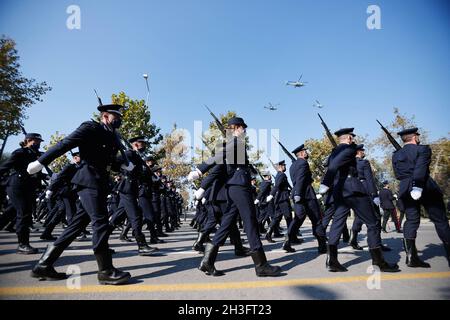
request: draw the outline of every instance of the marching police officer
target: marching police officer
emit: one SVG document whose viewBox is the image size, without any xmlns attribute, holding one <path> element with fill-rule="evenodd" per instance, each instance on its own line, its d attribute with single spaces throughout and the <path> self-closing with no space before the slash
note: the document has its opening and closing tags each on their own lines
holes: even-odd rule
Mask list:
<svg viewBox="0 0 450 320">
<path fill-rule="evenodd" d="M 216 270 L 214 264 L 217 257 L 219 246 L 223 244 L 229 232 L 231 224 L 235 223 L 238 214 L 241 216 L 248 239 L 257 276 L 278 276 L 281 272 L 281 268 L 277 266 L 271 266 L 267 261 L 261 241 L 259 237 L 255 206 L 252 198 L 250 181 L 252 168 L 249 162 L 246 148 L 245 137 L 245 130 L 247 126 L 242 118 L 234 117 L 228 120 L 227 141 L 226 146 L 223 151 L 198 166 L 197 169 L 189 174 L 188 180 L 193 180 L 197 179 L 217 164 L 226 164 L 227 179 L 226 183 L 228 202 L 228 206 L 223 216 L 221 224 L 213 239 L 212 243 L 207 244 L 205 250 L 205 254 L 198 269 L 214 276 L 223 275 L 223 272 Z"/>
<path fill-rule="evenodd" d="M 318 253 L 326 253 L 326 234 L 321 222 L 320 207 L 312 185 L 313 180 L 309 165 L 307 160 L 309 156 L 304 144 L 302 144 L 291 152 L 296 155 L 297 159 L 291 166 L 289 171 L 292 183 L 293 183 L 292 193 L 292 197 L 294 204 L 295 217 L 288 226 L 288 232 L 282 248 L 288 252 L 295 252 L 295 249 L 291 247 L 291 240 L 295 235 L 299 224 L 308 216 L 312 224 L 313 235 L 318 239 Z"/>
<path fill-rule="evenodd" d="M 32 225 L 32 212 L 36 197 L 36 190 L 39 186 L 43 176 L 37 172 L 30 174 L 26 170 L 28 165 L 37 159 L 40 155 L 39 151 L 40 145 L 43 140 L 40 134 L 36 133 L 28 133 L 20 144 L 20 148 L 15 150 L 12 154 L 10 158 L 0 165 L 0 176 L 9 173 L 6 184 L 6 191 L 10 202 L 16 213 L 16 221 L 15 228 L 18 240 L 18 246 L 17 253 L 24 254 L 33 254 L 38 253 L 37 249 L 30 246 L 29 241 L 30 228 Z"/>
<path fill-rule="evenodd" d="M 130 171 L 134 168 L 132 163 L 124 164 L 118 161 L 116 156 L 120 146 L 118 133 L 116 131 L 121 125 L 120 105 L 102 105 L 97 108 L 100 112 L 100 123 L 93 121 L 87 121 L 81 124 L 75 131 L 51 148 L 35 161 L 29 164 L 27 170 L 31 174 L 37 173 L 46 165 L 73 148 L 78 147 L 82 160 L 79 168 L 73 177 L 71 182 L 76 185 L 79 199 L 77 206 L 77 212 L 68 226 L 54 243 L 48 246 L 46 251 L 41 258 L 33 268 L 31 275 L 37 278 L 55 280 L 67 278 L 66 274 L 57 272 L 52 266 L 58 258 L 84 228 L 91 222 L 93 231 L 92 239 L 94 252 L 98 265 L 98 279 L 101 284 L 121 284 L 127 282 L 131 278 L 130 273 L 120 271 L 113 266 L 111 253 L 109 249 L 108 240 L 110 234 L 106 202 L 109 191 L 109 165 L 115 171 L 119 171 L 120 167 Z"/>
<path fill-rule="evenodd" d="M 123 178 L 117 188 L 120 197 L 118 208 L 111 218 L 110 222 L 111 230 L 118 226 L 118 223 L 121 219 L 121 212 L 125 212 L 126 215 L 131 225 L 138 247 L 138 254 L 144 256 L 153 254 L 158 249 L 148 246 L 146 241 L 145 236 L 142 232 L 143 216 L 141 209 L 138 204 L 139 190 L 139 184 L 142 178 L 146 165 L 138 152 L 144 152 L 146 143 L 144 137 L 135 137 L 128 140 L 134 149 L 125 151 L 126 156 L 133 166 L 133 170 L 122 169 L 122 174 Z"/>
<path fill-rule="evenodd" d="M 429 146 L 420 144 L 420 135 L 417 128 L 411 128 L 397 132 L 405 145 L 399 150 L 395 151 L 392 157 L 392 163 L 395 175 L 400 182 L 399 193 L 399 197 L 403 202 L 405 208 L 406 218 L 403 229 L 404 239 L 404 245 L 406 252 L 406 264 L 410 267 L 422 267 L 427 268 L 431 266 L 427 263 L 423 262 L 418 256 L 415 241 L 420 222 L 420 205 L 424 207 L 434 225 L 440 239 L 443 243 L 447 258 L 450 266 L 450 228 L 443 199 L 443 193 L 437 184 L 430 176 L 429 164 L 430 165 L 432 152 Z"/>
<path fill-rule="evenodd" d="M 290 202 L 290 186 L 287 177 L 285 173 L 286 169 L 286 164 L 284 160 L 278 163 L 277 166 L 278 172 L 275 178 L 275 184 L 266 200 L 268 203 L 275 197 L 274 201 L 275 209 L 275 217 L 272 221 L 266 234 L 265 238 L 268 242 L 273 243 L 272 234 L 284 215 L 286 222 L 287 226 L 289 226 L 292 220 L 292 208 Z"/>
<path fill-rule="evenodd" d="M 395 224 L 396 230 L 400 234 L 400 224 L 397 215 L 394 203 L 393 204 L 394 197 L 392 192 L 389 188 L 389 182 L 384 180 L 383 184 L 383 188 L 380 190 L 379 195 L 380 201 L 380 205 L 384 212 L 383 216 L 382 231 L 387 233 L 386 226 L 390 216 L 392 220 Z"/>
<path fill-rule="evenodd" d="M 53 241 L 57 239 L 52 236 L 52 231 L 65 215 L 67 223 L 69 224 L 76 212 L 76 203 L 77 199 L 76 192 L 74 192 L 71 181 L 78 169 L 81 160 L 79 152 L 73 152 L 72 157 L 73 161 L 65 166 L 57 175 L 55 179 L 53 179 L 46 192 L 46 197 L 56 196 L 56 200 L 55 207 L 60 208 L 61 211 L 56 214 L 49 222 L 40 237 L 40 239 Z"/>
<path fill-rule="evenodd" d="M 326 264 L 329 270 L 333 272 L 340 272 L 348 270 L 340 264 L 337 258 L 337 246 L 348 214 L 351 208 L 354 210 L 356 215 L 366 224 L 367 228 L 369 250 L 372 257 L 372 264 L 378 266 L 382 272 L 394 272 L 399 271 L 398 266 L 389 264 L 384 260 L 381 248 L 380 226 L 371 199 L 358 177 L 356 165 L 356 159 L 357 147 L 353 141 L 354 136 L 353 132 L 354 128 L 345 128 L 334 132 L 339 140 L 339 144 L 332 152 L 329 157 L 328 167 L 319 189 L 319 194 L 324 194 L 331 188 L 334 202 L 334 214 L 328 242 L 328 252 Z"/>
<path fill-rule="evenodd" d="M 272 202 L 265 201 L 270 194 L 272 188 L 271 175 L 272 174 L 268 171 L 262 173 L 264 180 L 260 183 L 260 187 L 256 198 L 253 203 L 259 207 L 259 214 L 258 218 L 259 232 L 262 234 L 268 232 L 264 228 L 265 221 L 269 218 L 271 210 Z"/>
</svg>

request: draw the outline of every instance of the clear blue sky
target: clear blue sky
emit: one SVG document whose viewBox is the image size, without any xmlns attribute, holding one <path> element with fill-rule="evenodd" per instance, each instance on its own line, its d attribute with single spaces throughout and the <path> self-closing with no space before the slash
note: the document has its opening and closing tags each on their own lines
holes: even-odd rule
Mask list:
<svg viewBox="0 0 450 320">
<path fill-rule="evenodd" d="M 122 90 L 134 98 L 145 98 L 146 90 L 142 73 L 150 73 L 152 119 L 166 133 L 175 121 L 181 127 L 192 131 L 194 120 L 211 121 L 202 105 L 207 104 L 218 113 L 231 109 L 237 111 L 252 128 L 279 128 L 281 138 L 290 150 L 310 137 L 320 137 L 323 132 L 312 104 L 318 98 L 326 107 L 320 111 L 332 129 L 354 125 L 356 132 L 374 137 L 380 133 L 375 118 L 388 122 L 392 119 L 392 110 L 395 105 L 408 115 L 415 115 L 419 125 L 429 130 L 431 138 L 446 136 L 449 131 L 450 73 L 450 7 L 448 1 L 428 0 L 401 1 L 397 0 L 292 1 L 218 0 L 122 1 L 63 1 L 1 0 L 0 5 L 0 33 L 12 37 L 17 43 L 24 75 L 48 82 L 54 89 L 29 110 L 29 118 L 25 123 L 28 130 L 42 133 L 46 139 L 56 131 L 68 134 L 83 121 L 89 119 L 96 106 L 93 88 L 97 88 L 105 103 L 111 94 Z M 81 7 L 81 30 L 67 30 L 66 25 L 66 7 L 75 3 Z M 381 7 L 381 30 L 366 29 L 367 8 L 371 3 Z M 308 86 L 297 89 L 285 86 L 284 81 L 297 79 L 301 73 Z M 279 110 L 273 113 L 262 108 L 267 102 L 280 103 Z M 16 148 L 21 137 L 13 137 L 7 144 L 6 151 L 10 152 Z"/>
</svg>

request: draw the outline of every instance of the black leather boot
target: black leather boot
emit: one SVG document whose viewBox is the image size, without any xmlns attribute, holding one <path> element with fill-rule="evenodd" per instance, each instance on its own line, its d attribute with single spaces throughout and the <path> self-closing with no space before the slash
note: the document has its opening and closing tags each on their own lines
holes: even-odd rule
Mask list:
<svg viewBox="0 0 450 320">
<path fill-rule="evenodd" d="M 112 257 L 108 250 L 104 252 L 99 252 L 95 253 L 95 255 L 99 269 L 98 274 L 98 280 L 100 284 L 107 285 L 116 285 L 123 284 L 129 281 L 131 277 L 130 273 L 121 271 L 112 266 Z"/>
<path fill-rule="evenodd" d="M 204 272 L 208 275 L 216 276 L 220 276 L 224 275 L 224 272 L 216 269 L 214 265 L 215 262 L 217 257 L 219 247 L 214 245 L 211 243 L 207 243 L 205 247 L 205 254 L 202 260 L 198 269 Z"/>
<path fill-rule="evenodd" d="M 198 232 L 198 237 L 196 241 L 194 243 L 192 248 L 194 251 L 203 252 L 205 251 L 204 243 L 206 242 L 207 234 L 208 233 L 204 233 L 200 232 L 199 234 Z"/>
<path fill-rule="evenodd" d="M 350 239 L 349 243 L 352 248 L 356 250 L 362 250 L 364 249 L 360 246 L 359 246 L 357 238 L 359 233 L 352 230 L 351 233 Z"/>
<path fill-rule="evenodd" d="M 154 254 L 154 253 L 160 249 L 152 247 L 151 247 L 147 245 L 145 238 L 146 237 L 142 234 L 140 234 L 135 236 L 137 244 L 138 244 L 138 252 L 140 256 L 146 256 Z"/>
<path fill-rule="evenodd" d="M 31 246 L 30 247 L 29 240 L 29 234 L 17 234 L 19 244 L 16 252 L 19 254 L 36 254 L 39 252 L 38 249 Z"/>
<path fill-rule="evenodd" d="M 272 276 L 276 276 L 280 275 L 282 269 L 278 266 L 273 266 L 268 263 L 263 248 L 258 249 L 260 250 L 254 251 L 252 252 L 251 256 L 255 265 L 255 267 L 256 275 L 260 277 Z"/>
<path fill-rule="evenodd" d="M 236 228 L 230 232 L 230 240 L 232 239 L 234 247 L 235 247 L 235 255 L 241 257 L 250 256 L 251 252 L 250 248 L 243 246 L 242 239 L 241 239 L 239 230 Z"/>
<path fill-rule="evenodd" d="M 328 249 L 327 256 L 326 265 L 327 269 L 331 272 L 344 272 L 348 271 L 345 267 L 340 264 L 337 257 L 338 257 L 338 250 L 336 245 L 328 245 Z"/>
<path fill-rule="evenodd" d="M 376 248 L 374 249 L 369 249 L 372 259 L 372 265 L 378 266 L 382 272 L 400 272 L 399 268 L 397 264 L 390 264 L 385 261 L 382 252 L 381 248 Z"/>
<path fill-rule="evenodd" d="M 127 235 L 130 229 L 130 225 L 129 227 L 128 225 L 124 227 L 120 235 L 119 240 L 122 242 L 133 242 Z"/>
<path fill-rule="evenodd" d="M 344 226 L 343 232 L 342 234 L 342 238 L 344 243 L 348 243 L 350 239 L 350 236 L 349 231 L 347 227 L 348 226 Z"/>
<path fill-rule="evenodd" d="M 318 243 L 318 252 L 319 254 L 323 254 L 327 253 L 327 248 L 326 237 L 322 236 L 320 236 L 316 235 L 316 236 Z"/>
<path fill-rule="evenodd" d="M 404 239 L 403 242 L 404 242 L 404 246 L 406 253 L 406 263 L 408 267 L 412 267 L 417 268 L 415 267 L 426 268 L 430 268 L 430 264 L 427 263 L 421 260 L 418 255 L 416 246 L 415 241 L 415 239 Z"/>
<path fill-rule="evenodd" d="M 265 239 L 270 243 L 274 243 L 276 242 L 272 239 L 273 227 L 269 227 L 265 236 Z"/>
<path fill-rule="evenodd" d="M 65 250 L 61 247 L 55 246 L 52 244 L 48 245 L 46 250 L 40 259 L 37 264 L 35 264 L 31 272 L 31 277 L 38 278 L 41 280 L 62 280 L 67 279 L 67 275 L 64 273 L 59 273 L 54 269 L 53 265 L 62 253 Z"/>
<path fill-rule="evenodd" d="M 295 249 L 291 247 L 291 241 L 290 241 L 288 236 L 287 236 L 283 244 L 282 249 L 289 253 L 296 252 L 296 250 Z"/>
</svg>

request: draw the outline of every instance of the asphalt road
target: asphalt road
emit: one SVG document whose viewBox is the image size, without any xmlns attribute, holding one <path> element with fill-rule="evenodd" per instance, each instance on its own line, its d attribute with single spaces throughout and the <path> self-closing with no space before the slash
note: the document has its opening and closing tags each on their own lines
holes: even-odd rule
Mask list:
<svg viewBox="0 0 450 320">
<path fill-rule="evenodd" d="M 340 262 L 350 270 L 344 273 L 330 273 L 325 268 L 326 255 L 317 255 L 316 242 L 311 233 L 311 227 L 308 222 L 300 229 L 305 243 L 293 246 L 298 252 L 288 254 L 281 250 L 283 238 L 275 238 L 275 245 L 263 241 L 268 261 L 282 267 L 284 275 L 274 278 L 260 278 L 256 277 L 251 257 L 235 257 L 233 249 L 228 242 L 219 252 L 216 268 L 225 271 L 227 275 L 220 277 L 210 277 L 196 269 L 202 256 L 190 249 L 197 233 L 189 225 L 189 221 L 183 222 L 182 229 L 170 234 L 165 243 L 157 245 L 160 249 L 158 255 L 147 257 L 138 256 L 135 243 L 123 243 L 118 240 L 119 231 L 114 232 L 109 243 L 117 252 L 114 256 L 114 265 L 131 273 L 133 278 L 131 284 L 120 286 L 106 286 L 98 285 L 96 277 L 97 266 L 88 241 L 75 241 L 57 262 L 55 266 L 58 271 L 66 271 L 73 274 L 67 281 L 40 281 L 30 277 L 30 270 L 41 255 L 21 255 L 14 253 L 17 245 L 15 234 L 0 230 L 0 299 L 187 299 L 191 300 L 212 299 L 218 300 L 239 299 L 283 300 L 288 299 L 434 299 L 450 300 L 450 270 L 442 247 L 432 224 L 426 220 L 422 222 L 417 243 L 421 256 L 432 265 L 430 269 L 417 269 L 405 267 L 405 254 L 402 249 L 401 236 L 393 231 L 382 235 L 385 243 L 394 250 L 385 254 L 387 260 L 398 262 L 402 272 L 391 274 L 371 273 L 369 251 L 356 252 L 345 244 L 340 245 Z M 43 251 L 48 242 L 39 240 L 40 232 L 32 232 L 31 243 Z M 364 228 L 359 238 L 361 245 L 366 245 L 366 234 Z M 62 229 L 57 227 L 54 234 L 59 234 Z"/>
</svg>

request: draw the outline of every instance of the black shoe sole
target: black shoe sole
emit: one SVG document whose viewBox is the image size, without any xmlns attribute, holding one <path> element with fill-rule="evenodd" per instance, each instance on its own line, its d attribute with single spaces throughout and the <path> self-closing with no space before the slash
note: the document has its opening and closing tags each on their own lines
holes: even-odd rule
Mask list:
<svg viewBox="0 0 450 320">
<path fill-rule="evenodd" d="M 57 278 L 52 277 L 48 276 L 42 275 L 37 274 L 32 271 L 31 273 L 31 277 L 33 278 L 37 278 L 40 281 L 59 281 L 68 279 L 68 278 L 67 274 L 65 277 Z"/>
<path fill-rule="evenodd" d="M 131 278 L 131 275 L 117 280 L 98 280 L 99 284 L 104 285 L 119 285 L 127 283 Z"/>
</svg>

